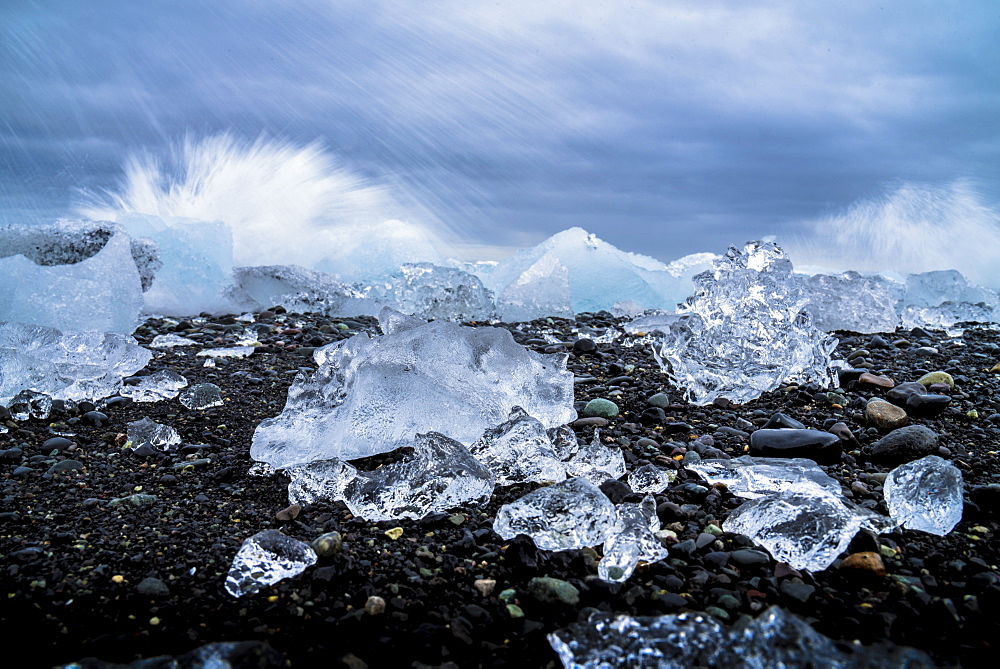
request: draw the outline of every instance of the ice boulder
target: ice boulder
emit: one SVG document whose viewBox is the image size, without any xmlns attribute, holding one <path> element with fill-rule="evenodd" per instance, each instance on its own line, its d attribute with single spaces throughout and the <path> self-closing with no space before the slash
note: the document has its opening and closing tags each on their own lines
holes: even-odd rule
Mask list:
<svg viewBox="0 0 1000 669">
<path fill-rule="evenodd" d="M 382 284 L 376 284 L 372 290 L 372 297 L 380 304 L 419 318 L 462 321 L 477 321 L 490 320 L 495 316 L 493 296 L 476 276 L 454 268 L 438 266 L 428 263 L 408 263 L 403 265 Z"/>
<path fill-rule="evenodd" d="M 389 451 L 411 444 L 416 433 L 438 432 L 469 445 L 487 429 L 506 421 L 515 406 L 521 406 L 548 428 L 574 421 L 572 373 L 566 369 L 566 354 L 541 355 L 517 344 L 507 330 L 490 327 L 472 328 L 445 321 L 419 322 L 386 309 L 379 315 L 388 333 L 375 338 L 363 333 L 317 350 L 314 355 L 319 368 L 313 375 L 299 374 L 292 384 L 283 413 L 260 423 L 254 435 L 250 456 L 278 468 L 293 464 L 333 458 L 349 460 Z"/>
<path fill-rule="evenodd" d="M 732 246 L 712 271 L 701 273 L 695 279 L 699 291 L 677 310 L 681 318 L 670 326 L 657 353 L 661 367 L 677 385 L 684 388 L 687 399 L 698 404 L 707 404 L 722 396 L 738 403 L 747 402 L 785 382 L 815 382 L 826 388 L 837 379 L 831 368 L 831 355 L 837 340 L 816 328 L 803 310 L 808 299 L 792 275 L 792 264 L 774 242 L 749 242 L 742 251 Z"/>
<path fill-rule="evenodd" d="M 904 328 L 922 327 L 948 328 L 959 322 L 995 322 L 1000 320 L 1000 295 L 994 290 L 971 283 L 958 270 L 942 270 L 907 275 L 906 280 L 906 289 L 897 306 Z"/>
<path fill-rule="evenodd" d="M 131 336 L 116 333 L 80 332 L 62 332 L 56 329 L 13 322 L 0 322 L 0 403 L 7 404 L 19 391 L 29 389 L 59 399 L 79 400 L 84 399 L 96 400 L 116 393 L 121 386 L 123 377 L 131 376 L 144 367 L 152 359 L 152 354 L 139 346 Z"/>
<path fill-rule="evenodd" d="M 227 298 L 236 306 L 243 310 L 258 311 L 280 305 L 293 312 L 318 312 L 329 316 L 348 315 L 371 315 L 377 312 L 375 302 L 369 298 L 366 291 L 342 282 L 332 275 L 293 265 L 271 265 L 267 266 L 238 267 L 233 270 L 233 282 L 225 291 Z"/>
<path fill-rule="evenodd" d="M 568 270 L 552 252 L 545 254 L 507 285 L 497 297 L 497 308 L 501 320 L 508 322 L 522 322 L 544 317 L 557 317 L 572 318 L 574 313 L 570 290 Z"/>
<path fill-rule="evenodd" d="M 99 235 L 91 237 L 72 236 L 67 249 L 57 247 L 47 254 L 41 247 L 36 253 L 12 255 L 0 259 L 0 320 L 26 323 L 69 331 L 89 331 L 131 334 L 137 326 L 143 302 L 142 284 L 132 252 L 131 239 L 118 230 L 91 256 L 83 255 L 97 246 Z M 40 243 L 50 243 L 60 229 L 47 228 Z M 40 264 L 30 257 L 39 257 L 45 264 Z M 70 226 L 71 231 L 79 230 L 77 226 Z M 14 236 L 8 227 L 7 236 Z M 69 260 L 62 264 L 55 260 Z"/>
<path fill-rule="evenodd" d="M 864 276 L 852 270 L 838 275 L 817 274 L 800 280 L 807 297 L 805 309 L 812 317 L 814 326 L 825 332 L 841 330 L 863 333 L 893 332 L 899 323 L 899 317 L 894 306 L 905 290 L 902 285 L 881 276 Z"/>
<path fill-rule="evenodd" d="M 898 466 L 890 472 L 884 486 L 885 501 L 890 515 L 897 519 L 903 527 L 922 531 L 940 536 L 949 534 L 962 518 L 964 504 L 963 497 L 963 478 L 959 469 L 943 458 L 932 455 Z"/>
<path fill-rule="evenodd" d="M 542 482 L 560 481 L 566 478 L 566 468 L 554 451 L 552 442 L 543 423 L 528 415 L 521 407 L 514 407 L 507 421 L 484 432 L 470 447 L 472 455 L 492 472 L 499 486 L 531 481 Z"/>
</svg>

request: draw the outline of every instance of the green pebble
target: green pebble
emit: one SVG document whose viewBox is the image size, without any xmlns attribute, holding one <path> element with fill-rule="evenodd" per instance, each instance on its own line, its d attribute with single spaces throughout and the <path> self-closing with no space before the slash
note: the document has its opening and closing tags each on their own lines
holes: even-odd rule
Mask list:
<svg viewBox="0 0 1000 669">
<path fill-rule="evenodd" d="M 561 603 L 569 605 L 576 605 L 580 602 L 579 590 L 571 584 L 559 579 L 548 577 L 535 577 L 530 580 L 527 587 L 529 594 L 539 601 L 546 603 Z"/>
<path fill-rule="evenodd" d="M 949 387 L 953 389 L 955 385 L 953 377 L 946 372 L 940 371 L 935 371 L 924 375 L 917 380 L 917 382 L 925 386 L 929 386 L 935 383 L 946 383 Z"/>
<path fill-rule="evenodd" d="M 705 612 L 714 617 L 722 620 L 727 621 L 731 618 L 729 614 L 726 610 L 715 606 L 710 606 L 705 608 Z"/>
<path fill-rule="evenodd" d="M 148 506 L 156 502 L 156 496 L 145 494 L 134 494 L 126 497 L 112 499 L 108 503 L 108 507 L 113 507 L 126 504 L 139 508 Z"/>
<path fill-rule="evenodd" d="M 589 401 L 582 411 L 583 417 L 600 417 L 609 419 L 616 418 L 619 413 L 619 408 L 617 404 L 609 400 L 601 398 L 597 398 Z"/>
<path fill-rule="evenodd" d="M 499 593 L 498 597 L 502 602 L 509 603 L 515 598 L 516 594 L 516 589 L 506 589 Z"/>
<path fill-rule="evenodd" d="M 341 551 L 342 544 L 342 535 L 338 532 L 334 531 L 322 535 L 311 542 L 311 546 L 318 556 L 322 557 L 335 554 Z"/>
<path fill-rule="evenodd" d="M 666 409 L 670 404 L 670 399 L 668 395 L 661 392 L 662 393 L 657 393 L 647 399 L 647 403 L 649 406 L 662 408 Z"/>
<path fill-rule="evenodd" d="M 506 608 L 511 618 L 523 618 L 524 614 L 521 608 L 514 604 L 507 604 Z"/>
</svg>

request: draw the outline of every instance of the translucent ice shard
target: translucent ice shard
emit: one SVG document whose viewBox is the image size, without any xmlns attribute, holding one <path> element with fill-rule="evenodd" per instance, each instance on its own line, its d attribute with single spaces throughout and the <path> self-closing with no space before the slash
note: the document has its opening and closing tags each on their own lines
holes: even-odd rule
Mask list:
<svg viewBox="0 0 1000 669">
<path fill-rule="evenodd" d="M 946 328 L 963 321 L 978 322 L 995 322 L 1000 320 L 1000 296 L 995 290 L 976 285 L 970 282 L 957 270 L 941 270 L 908 275 L 906 279 L 906 291 L 897 305 L 904 327 L 925 327 Z"/>
<path fill-rule="evenodd" d="M 122 232 L 117 232 L 93 255 L 69 264 L 40 265 L 22 254 L 0 258 L 0 320 L 22 322 L 69 331 L 113 332 L 130 335 L 136 328 L 143 303 L 142 284 L 131 251 L 131 240 Z"/>
<path fill-rule="evenodd" d="M 749 242 L 742 251 L 732 247 L 714 269 L 695 276 L 698 292 L 679 308 L 680 320 L 671 326 L 658 353 L 661 366 L 685 392 L 688 399 L 696 404 L 707 404 L 722 396 L 738 403 L 747 402 L 787 381 L 816 381 L 822 386 L 830 386 L 836 379 L 830 368 L 830 355 L 836 344 L 836 340 L 817 329 L 803 309 L 807 299 L 791 274 L 792 264 L 774 242 Z"/>
<path fill-rule="evenodd" d="M 488 327 L 470 328 L 443 320 L 407 326 L 374 338 L 364 333 L 317 350 L 314 356 L 320 368 L 311 376 L 300 374 L 293 383 L 282 415 L 263 421 L 255 431 L 250 456 L 279 468 L 312 460 L 336 458 L 350 460 L 409 446 L 415 434 L 438 431 L 469 445 L 486 430 L 506 420 L 514 406 L 520 406 L 547 427 L 555 427 L 574 420 L 572 373 L 565 368 L 565 355 L 541 355 L 516 344 L 508 330 Z"/>
<path fill-rule="evenodd" d="M 800 279 L 808 298 L 805 308 L 812 317 L 814 326 L 825 332 L 844 330 L 864 333 L 893 332 L 899 323 L 899 317 L 894 306 L 904 291 L 904 286 L 889 279 L 879 276 L 866 277 L 856 272 L 851 271 L 838 275 L 817 275 Z"/>
<path fill-rule="evenodd" d="M 641 503 L 623 503 L 616 506 L 618 517 L 618 530 L 604 542 L 603 557 L 598 566 L 598 574 L 601 579 L 616 582 L 623 582 L 631 576 L 640 561 L 651 563 L 665 559 L 668 555 L 668 551 L 654 534 L 660 527 L 654 498 L 648 494 Z"/>
<path fill-rule="evenodd" d="M 597 485 L 611 479 L 618 479 L 626 473 L 626 469 L 623 451 L 616 445 L 606 446 L 601 443 L 599 430 L 595 430 L 594 437 L 589 444 L 579 444 L 577 450 L 570 459 L 566 461 L 566 471 L 571 476 L 582 477 Z"/>
<path fill-rule="evenodd" d="M 238 597 L 256 592 L 264 587 L 299 574 L 317 561 L 316 553 L 307 543 L 292 539 L 276 530 L 264 530 L 245 540 L 234 558 L 231 568 L 226 579 L 225 588 L 230 595 Z"/>
<path fill-rule="evenodd" d="M 528 535 L 539 549 L 561 551 L 599 545 L 615 533 L 617 525 L 617 513 L 613 504 L 595 485 L 583 478 L 575 478 L 538 489 L 499 509 L 492 528 L 504 539 L 511 539 L 520 534 Z"/>
<path fill-rule="evenodd" d="M 630 488 L 637 494 L 649 493 L 658 494 L 664 491 L 677 477 L 677 473 L 671 470 L 663 469 L 652 464 L 647 464 L 630 472 L 627 479 Z"/>
<path fill-rule="evenodd" d="M 960 470 L 949 462 L 937 456 L 927 456 L 918 460 L 898 466 L 889 473 L 884 485 L 884 496 L 890 515 L 898 520 L 903 527 L 922 531 L 941 536 L 948 534 L 962 518 L 963 508 L 963 479 Z"/>
<path fill-rule="evenodd" d="M 128 445 L 134 450 L 144 445 L 159 451 L 166 451 L 181 442 L 180 436 L 174 428 L 168 425 L 157 423 L 147 417 L 138 421 L 127 423 L 127 431 Z"/>
<path fill-rule="evenodd" d="M 179 402 L 187 408 L 193 410 L 200 410 L 224 405 L 221 395 L 221 390 L 217 385 L 210 383 L 203 383 L 192 386 L 181 393 Z"/>
<path fill-rule="evenodd" d="M 238 267 L 233 270 L 233 284 L 226 289 L 226 295 L 236 306 L 253 311 L 263 310 L 279 304 L 292 312 L 318 312 L 329 316 L 346 315 L 371 315 L 378 312 L 374 301 L 368 298 L 367 291 L 342 282 L 332 275 L 307 269 L 293 265 L 272 265 L 268 266 Z"/>
<path fill-rule="evenodd" d="M 529 415 L 520 407 L 514 407 L 507 421 L 486 431 L 470 448 L 471 454 L 493 473 L 498 485 L 532 481 L 549 482 L 564 480 L 566 476 L 566 468 L 554 452 L 552 443 L 543 424 Z"/>
<path fill-rule="evenodd" d="M 250 346 L 233 346 L 229 347 L 225 347 L 206 349 L 200 351 L 195 355 L 198 357 L 228 358 L 242 358 L 249 357 L 254 351 L 256 347 Z"/>
<path fill-rule="evenodd" d="M 95 400 L 112 395 L 120 388 L 122 378 L 133 374 L 144 367 L 152 357 L 150 352 L 140 347 L 131 336 L 114 333 L 80 332 L 62 332 L 56 329 L 10 322 L 0 322 L 0 369 L 4 370 L 0 378 L 0 403 L 5 404 L 21 390 L 31 390 L 49 395 L 54 399 Z"/>
<path fill-rule="evenodd" d="M 357 476 L 358 470 L 348 463 L 335 459 L 310 462 L 286 467 L 283 472 L 291 478 L 288 488 L 289 503 L 305 505 L 315 503 L 320 500 L 335 501 L 344 499 L 347 484 Z M 265 463 L 255 463 L 254 467 L 261 466 L 266 471 L 271 467 Z"/>
<path fill-rule="evenodd" d="M 132 398 L 136 402 L 155 402 L 176 397 L 182 389 L 188 385 L 187 379 L 173 370 L 161 370 L 151 375 L 139 377 L 134 377 L 121 388 L 119 395 Z"/>
<path fill-rule="evenodd" d="M 151 348 L 159 348 L 157 349 L 192 346 L 198 344 L 195 341 L 175 334 L 162 334 L 154 337 L 150 345 Z"/>
<path fill-rule="evenodd" d="M 497 304 L 500 319 L 506 322 L 521 322 L 549 316 L 572 317 L 574 312 L 570 292 L 568 270 L 553 253 L 546 253 L 507 285 L 497 297 Z"/>
<path fill-rule="evenodd" d="M 493 294 L 485 288 L 478 277 L 454 268 L 437 266 L 429 263 L 403 264 L 387 281 L 385 286 L 373 291 L 373 296 L 379 304 L 392 307 L 404 313 L 425 319 L 464 321 L 479 320 L 489 320 L 494 317 Z"/>
<path fill-rule="evenodd" d="M 413 444 L 414 456 L 409 460 L 384 466 L 371 472 L 360 472 L 344 485 L 343 500 L 354 515 L 373 521 L 390 520 L 400 518 L 419 519 L 436 512 L 443 512 L 462 505 L 483 503 L 489 499 L 496 485 L 489 471 L 472 456 L 464 445 L 441 434 L 433 433 L 418 435 Z M 342 481 L 347 471 L 339 475 Z"/>
<path fill-rule="evenodd" d="M 706 459 L 684 466 L 696 472 L 711 484 L 724 483 L 730 492 L 739 496 L 752 499 L 767 495 L 778 494 L 794 486 L 804 488 L 813 485 L 818 491 L 835 497 L 841 494 L 841 485 L 826 473 L 812 460 L 803 458 L 774 458 L 743 456 L 732 459 Z"/>
<path fill-rule="evenodd" d="M 658 311 L 652 311 L 636 318 L 629 322 L 624 324 L 624 328 L 627 332 L 634 333 L 647 333 L 656 332 L 669 333 L 672 326 L 679 321 L 680 316 L 672 312 Z"/>
<path fill-rule="evenodd" d="M 31 390 L 22 390 L 13 397 L 7 408 L 12 418 L 17 421 L 25 421 L 29 419 L 43 420 L 49 418 L 53 402 L 49 395 Z"/>
</svg>

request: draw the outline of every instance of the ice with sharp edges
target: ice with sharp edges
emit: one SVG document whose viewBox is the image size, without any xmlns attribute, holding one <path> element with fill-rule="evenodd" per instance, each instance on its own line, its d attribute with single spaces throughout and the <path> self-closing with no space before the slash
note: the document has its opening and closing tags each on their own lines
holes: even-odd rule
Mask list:
<svg viewBox="0 0 1000 669">
<path fill-rule="evenodd" d="M 471 328 L 444 321 L 420 323 L 415 319 L 403 320 L 404 326 L 393 329 L 387 324 L 402 317 L 391 310 L 383 310 L 379 320 L 392 331 L 375 338 L 363 333 L 317 350 L 314 355 L 319 368 L 313 375 L 299 374 L 291 385 L 283 413 L 260 423 L 254 434 L 250 456 L 278 468 L 309 461 L 335 458 L 350 460 L 386 452 L 411 444 L 414 434 L 437 431 L 469 445 L 487 429 L 505 421 L 514 407 L 519 405 L 548 428 L 574 421 L 572 373 L 566 369 L 566 354 L 541 355 L 517 344 L 508 330 L 490 327 Z"/>
<path fill-rule="evenodd" d="M 176 397 L 182 389 L 188 385 L 187 378 L 172 370 L 161 370 L 151 375 L 140 377 L 133 377 L 133 382 L 125 384 L 121 389 L 119 394 L 136 402 L 155 402 Z"/>
<path fill-rule="evenodd" d="M 330 274 L 292 265 L 270 265 L 268 266 L 238 267 L 233 269 L 233 283 L 225 291 L 227 297 L 240 309 L 258 311 L 280 305 L 293 312 L 318 312 L 329 316 L 346 315 L 370 315 L 377 312 L 375 302 L 368 297 L 367 290 L 346 284 Z"/>
<path fill-rule="evenodd" d="M 569 274 L 567 269 L 553 253 L 546 253 L 506 286 L 497 296 L 497 309 L 501 320 L 508 323 L 529 321 L 538 318 L 555 316 L 572 318 L 574 312 L 570 293 Z"/>
<path fill-rule="evenodd" d="M 290 504 L 312 504 L 322 500 L 331 501 L 344 500 L 346 485 L 358 475 L 358 470 L 352 465 L 334 458 L 329 460 L 320 460 L 288 466 L 283 471 L 290 479 L 288 494 Z M 264 472 L 275 470 L 265 463 L 255 463 L 254 467 L 260 466 Z"/>
<path fill-rule="evenodd" d="M 598 566 L 598 576 L 604 581 L 623 582 L 631 576 L 640 561 L 650 563 L 665 559 L 668 555 L 668 551 L 654 534 L 660 527 L 660 522 L 656 512 L 656 501 L 651 495 L 647 495 L 640 503 L 623 503 L 616 506 L 618 517 L 618 530 L 604 542 L 603 556 Z"/>
<path fill-rule="evenodd" d="M 10 415 L 16 421 L 25 421 L 29 419 L 44 420 L 49 417 L 53 403 L 52 398 L 48 395 L 30 390 L 22 390 L 14 396 L 7 407 Z"/>
<path fill-rule="evenodd" d="M 707 404 L 722 396 L 738 403 L 745 403 L 788 381 L 814 381 L 825 388 L 837 381 L 831 366 L 830 354 L 836 346 L 836 339 L 817 329 L 803 309 L 808 298 L 801 289 L 801 283 L 792 277 L 792 264 L 774 242 L 748 242 L 742 251 L 732 246 L 714 269 L 694 277 L 699 290 L 678 309 L 682 318 L 671 325 L 657 354 L 658 362 L 678 386 L 684 387 L 687 399 L 697 404 Z"/>
<path fill-rule="evenodd" d="M 899 323 L 899 317 L 894 306 L 905 290 L 903 285 L 882 276 L 864 276 L 852 270 L 838 275 L 817 274 L 807 278 L 799 277 L 808 298 L 804 308 L 812 317 L 814 326 L 825 332 L 841 330 L 863 333 L 893 332 Z"/>
<path fill-rule="evenodd" d="M 690 464 L 686 464 L 685 468 L 696 472 L 711 484 L 723 483 L 731 493 L 746 498 L 754 499 L 762 496 L 778 494 L 792 486 L 815 486 L 819 492 L 834 496 L 841 495 L 841 485 L 821 469 L 814 460 L 803 458 L 774 458 L 742 456 L 731 459 L 706 459 Z"/>
<path fill-rule="evenodd" d="M 175 334 L 164 334 L 156 335 L 151 342 L 150 347 L 160 349 L 165 348 L 184 347 L 197 345 L 198 342 Z"/>
<path fill-rule="evenodd" d="M 57 329 L 11 322 L 0 322 L 0 369 L 4 370 L 0 378 L 0 403 L 6 404 L 21 390 L 30 390 L 64 400 L 98 399 L 115 394 L 121 386 L 123 377 L 130 376 L 144 367 L 152 359 L 152 354 L 139 346 L 132 336 L 115 333 L 81 332 L 63 332 Z"/>
<path fill-rule="evenodd" d="M 646 669 L 686 669 L 690 667 L 801 667 L 821 666 L 837 669 L 861 669 L 869 667 L 931 669 L 937 664 L 922 651 L 907 647 L 844 645 L 816 632 L 807 621 L 773 605 L 753 620 L 740 622 L 728 629 L 710 616 L 697 613 L 670 614 L 659 616 L 633 617 L 623 614 L 592 612 L 586 621 L 578 622 L 548 635 L 548 639 L 565 669 L 609 669 L 613 667 L 632 667 Z"/>
<path fill-rule="evenodd" d="M 276 530 L 265 530 L 246 539 L 235 556 L 226 580 L 225 588 L 228 593 L 236 598 L 259 591 L 261 588 L 298 575 L 317 562 L 317 554 L 307 543 L 293 539 Z"/>
<path fill-rule="evenodd" d="M 210 383 L 201 383 L 193 386 L 182 392 L 179 400 L 182 405 L 191 410 L 200 410 L 225 405 L 221 396 L 221 390 L 217 385 Z"/>
<path fill-rule="evenodd" d="M 589 444 L 583 443 L 578 445 L 575 453 L 565 463 L 568 475 L 587 479 L 593 484 L 598 485 L 610 479 L 617 479 L 626 474 L 626 468 L 623 451 L 616 445 L 606 446 L 601 443 L 599 430 L 595 429 L 593 439 Z"/>
<path fill-rule="evenodd" d="M 116 232 L 96 254 L 70 264 L 40 265 L 21 254 L 0 259 L 0 320 L 26 323 L 69 331 L 115 332 L 121 334 L 131 334 L 138 325 L 143 303 L 141 280 L 131 250 L 131 240 L 122 232 Z"/>
<path fill-rule="evenodd" d="M 528 535 L 541 550 L 562 551 L 600 545 L 617 531 L 617 513 L 615 507 L 599 488 L 584 478 L 573 478 L 528 493 L 517 500 L 501 507 L 497 513 L 493 528 L 503 539 L 511 539 L 520 534 Z"/>
<path fill-rule="evenodd" d="M 144 445 L 156 450 L 167 451 L 173 446 L 182 443 L 179 433 L 171 426 L 154 422 L 151 418 L 146 417 L 138 421 L 127 423 L 127 436 L 130 447 L 134 450 Z"/>
<path fill-rule="evenodd" d="M 438 266 L 427 263 L 406 263 L 390 276 L 383 287 L 375 286 L 374 297 L 378 303 L 423 319 L 466 321 L 478 321 L 491 320 L 495 315 L 493 294 L 485 288 L 478 277 L 455 268 Z"/>
<path fill-rule="evenodd" d="M 518 406 L 513 408 L 507 421 L 487 430 L 470 447 L 471 454 L 493 474 L 498 485 L 507 485 L 523 482 L 552 482 L 566 479 L 566 467 L 556 455 L 550 438 L 544 425 Z"/>
<path fill-rule="evenodd" d="M 656 332 L 669 333 L 672 326 L 679 321 L 680 316 L 676 313 L 657 310 L 653 310 L 638 317 L 623 325 L 626 332 L 637 334 Z"/>
<path fill-rule="evenodd" d="M 959 322 L 995 322 L 1000 320 L 1000 295 L 997 291 L 971 283 L 958 270 L 940 270 L 908 275 L 906 279 L 906 291 L 897 305 L 904 328 L 921 327 L 947 328 Z"/>
<path fill-rule="evenodd" d="M 944 459 L 932 455 L 898 466 L 889 473 L 884 485 L 884 497 L 890 515 L 899 521 L 903 527 L 941 536 L 950 533 L 962 518 L 963 508 L 963 478 L 959 469 Z"/>
<path fill-rule="evenodd" d="M 250 346 L 233 346 L 231 347 L 225 347 L 205 349 L 197 353 L 195 357 L 230 358 L 242 358 L 249 357 L 254 351 L 256 347 Z"/>
<path fill-rule="evenodd" d="M 663 469 L 652 464 L 648 464 L 633 470 L 628 474 L 627 481 L 632 491 L 638 494 L 649 493 L 658 494 L 664 491 L 678 477 L 675 471 Z"/>
<path fill-rule="evenodd" d="M 178 316 L 186 316 L 202 312 L 218 313 L 231 310 L 231 305 L 223 295 L 223 290 L 229 282 L 233 266 L 233 238 L 231 229 L 223 221 L 205 221 L 193 219 L 129 213 L 117 216 L 117 222 L 125 227 L 132 237 L 150 239 L 156 244 L 162 266 L 156 273 L 149 290 L 145 294 L 145 308 L 146 312 Z"/>
</svg>

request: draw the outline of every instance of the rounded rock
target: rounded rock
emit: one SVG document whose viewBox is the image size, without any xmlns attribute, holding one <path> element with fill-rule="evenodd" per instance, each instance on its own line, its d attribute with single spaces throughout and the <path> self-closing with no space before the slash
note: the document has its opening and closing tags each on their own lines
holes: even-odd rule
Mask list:
<svg viewBox="0 0 1000 669">
<path fill-rule="evenodd" d="M 539 601 L 545 603 L 559 603 L 574 606 L 580 602 L 579 590 L 571 584 L 559 579 L 548 577 L 535 577 L 530 580 L 527 587 L 529 594 Z"/>
<path fill-rule="evenodd" d="M 597 398 L 589 401 L 581 413 L 585 417 L 597 417 L 609 419 L 618 417 L 619 412 L 619 408 L 617 404 L 609 400 L 601 398 Z"/>
<path fill-rule="evenodd" d="M 917 382 L 926 387 L 936 383 L 944 383 L 953 389 L 955 385 L 953 377 L 945 371 L 934 371 L 926 374 L 919 378 Z"/>
<path fill-rule="evenodd" d="M 883 400 L 874 399 L 867 403 L 865 410 L 865 418 L 868 424 L 882 430 L 894 430 L 904 426 L 908 423 L 908 417 L 906 411 L 899 407 Z"/>
<path fill-rule="evenodd" d="M 868 453 L 872 460 L 896 463 L 907 462 L 927 456 L 936 454 L 938 450 L 938 437 L 936 433 L 923 425 L 912 425 L 894 430 L 870 447 Z"/>
</svg>

